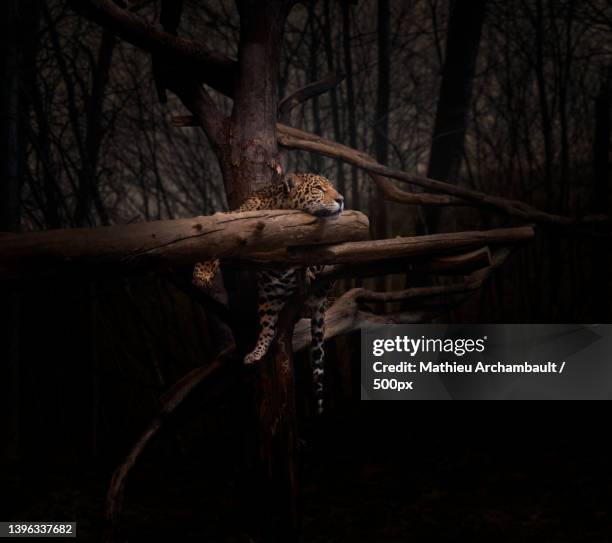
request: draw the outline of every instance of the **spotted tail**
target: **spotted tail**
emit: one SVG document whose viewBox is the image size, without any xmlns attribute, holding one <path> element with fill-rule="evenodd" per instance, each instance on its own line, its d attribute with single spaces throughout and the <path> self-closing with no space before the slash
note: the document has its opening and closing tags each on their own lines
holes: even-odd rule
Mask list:
<svg viewBox="0 0 612 543">
<path fill-rule="evenodd" d="M 318 414 L 322 414 L 324 407 L 324 347 L 325 325 L 324 316 L 326 305 L 326 299 L 322 298 L 316 301 L 312 308 L 311 325 L 311 360 L 313 372 L 313 379 L 315 398 Z"/>
</svg>

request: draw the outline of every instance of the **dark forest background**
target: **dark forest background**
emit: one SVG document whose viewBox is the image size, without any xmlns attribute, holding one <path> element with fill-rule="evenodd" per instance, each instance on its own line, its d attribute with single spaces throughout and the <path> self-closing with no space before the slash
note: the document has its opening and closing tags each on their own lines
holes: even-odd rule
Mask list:
<svg viewBox="0 0 612 543">
<path fill-rule="evenodd" d="M 292 110 L 288 124 L 368 152 L 383 164 L 524 202 L 567 217 L 610 212 L 612 201 L 610 146 L 612 103 L 612 2 L 608 0 L 386 0 L 350 2 L 322 0 L 294 7 L 285 26 L 279 97 L 333 72 L 346 76 L 340 85 Z M 0 361 L 1 437 L 0 520 L 78 520 L 80 533 L 96 541 L 103 530 L 102 507 L 110 473 L 156 408 L 160 394 L 189 370 L 213 358 L 219 350 L 218 323 L 166 273 L 128 277 L 68 276 L 1 283 L 2 320 Z M 359 333 L 327 342 L 329 414 L 323 422 L 313 419 L 305 355 L 296 357 L 305 541 L 422 541 L 463 538 L 473 541 L 609 541 L 611 484 L 608 444 L 585 449 L 568 436 L 544 432 L 530 442 L 540 453 L 521 447 L 519 424 L 493 429 L 486 443 L 478 431 L 454 432 L 427 407 L 404 409 L 407 418 L 381 423 L 382 410 L 359 405 Z M 174 95 L 161 105 L 151 73 L 150 58 L 55 0 L 7 0 L 2 3 L 0 231 L 14 232 L 129 223 L 204 215 L 228 209 L 222 177 L 205 135 L 197 128 L 177 129 L 170 119 L 186 112 Z M 214 383 L 190 398 L 154 441 L 131 476 L 126 499 L 126 526 L 132 540 L 179 530 L 184 540 L 247 541 L 244 474 L 248 469 L 249 420 L 245 389 Z M 612 249 L 608 240 L 543 229 L 534 242 L 518 251 L 481 291 L 444 318 L 459 322 L 611 322 L 612 313 Z M 384 201 L 367 173 L 336 161 L 298 151 L 282 152 L 286 171 L 319 172 L 333 180 L 350 207 L 368 214 L 375 238 L 491 228 L 509 224 L 508 219 L 481 209 L 453 207 L 438 211 Z M 234 58 L 240 23 L 232 2 L 187 0 L 180 32 Z M 131 2 L 130 8 L 152 23 L 160 19 L 158 1 Z M 405 274 L 365 282 L 380 290 L 422 281 Z M 215 101 L 228 112 L 232 102 L 214 93 Z"/>
</svg>

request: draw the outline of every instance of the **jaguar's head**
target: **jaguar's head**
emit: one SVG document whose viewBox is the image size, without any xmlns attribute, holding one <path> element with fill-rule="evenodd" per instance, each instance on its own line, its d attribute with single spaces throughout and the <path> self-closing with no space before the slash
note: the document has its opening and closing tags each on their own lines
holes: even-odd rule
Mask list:
<svg viewBox="0 0 612 543">
<path fill-rule="evenodd" d="M 287 198 L 288 206 L 293 209 L 297 209 L 319 217 L 327 217 L 340 214 L 344 208 L 344 199 L 342 195 L 338 193 L 329 180 L 323 176 L 312 174 L 291 174 L 285 176 L 283 181 L 285 188 Z"/>
</svg>

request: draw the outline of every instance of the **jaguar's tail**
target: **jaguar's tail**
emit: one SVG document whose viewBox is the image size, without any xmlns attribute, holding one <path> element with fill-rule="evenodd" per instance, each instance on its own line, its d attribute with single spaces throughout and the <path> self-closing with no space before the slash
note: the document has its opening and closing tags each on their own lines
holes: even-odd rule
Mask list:
<svg viewBox="0 0 612 543">
<path fill-rule="evenodd" d="M 325 299 L 322 299 L 320 303 L 317 303 L 313 310 L 311 318 L 311 360 L 313 372 L 313 379 L 315 398 L 318 414 L 322 414 L 324 407 L 324 347 L 325 325 L 324 317 L 325 309 Z"/>
</svg>

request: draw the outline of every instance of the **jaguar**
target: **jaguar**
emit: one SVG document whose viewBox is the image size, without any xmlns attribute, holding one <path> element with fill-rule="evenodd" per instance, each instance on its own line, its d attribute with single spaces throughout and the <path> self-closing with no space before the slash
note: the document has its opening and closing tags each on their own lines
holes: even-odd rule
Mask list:
<svg viewBox="0 0 612 543">
<path fill-rule="evenodd" d="M 296 209 L 324 219 L 339 215 L 344 210 L 344 198 L 337 191 L 329 180 L 323 176 L 310 173 L 284 175 L 282 180 L 253 193 L 239 208 L 236 212 L 259 210 L 286 209 Z M 258 308 L 260 331 L 253 350 L 244 358 L 245 364 L 252 364 L 262 359 L 268 351 L 274 339 L 279 315 L 288 300 L 299 288 L 302 269 L 298 267 L 290 267 L 285 269 L 262 269 L 257 272 Z M 318 414 L 323 412 L 324 343 L 325 327 L 324 316 L 332 284 L 321 284 L 311 292 L 305 304 L 311 325 L 311 342 L 310 351 L 313 373 L 313 381 Z M 209 289 L 219 269 L 219 260 L 196 263 L 193 272 L 193 283 L 201 289 Z M 308 266 L 305 271 L 305 277 L 308 283 L 315 282 L 325 266 Z"/>
</svg>

